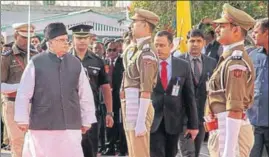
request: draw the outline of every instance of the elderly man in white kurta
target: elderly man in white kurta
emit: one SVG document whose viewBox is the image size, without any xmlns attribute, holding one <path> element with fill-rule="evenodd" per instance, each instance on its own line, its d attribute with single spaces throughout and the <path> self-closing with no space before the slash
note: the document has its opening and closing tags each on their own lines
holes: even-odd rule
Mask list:
<svg viewBox="0 0 269 157">
<path fill-rule="evenodd" d="M 83 153 L 81 145 L 81 133 L 85 133 L 90 128 L 91 124 L 96 122 L 94 102 L 92 91 L 83 67 L 78 59 L 68 53 L 68 38 L 66 28 L 63 23 L 51 23 L 45 29 L 45 38 L 48 43 L 48 51 L 33 57 L 27 66 L 23 74 L 18 91 L 15 103 L 15 120 L 18 124 L 20 129 L 27 132 L 25 137 L 25 141 L 23 151 L 23 157 L 83 157 Z M 29 102 L 31 102 L 32 106 L 29 106 Z"/>
</svg>

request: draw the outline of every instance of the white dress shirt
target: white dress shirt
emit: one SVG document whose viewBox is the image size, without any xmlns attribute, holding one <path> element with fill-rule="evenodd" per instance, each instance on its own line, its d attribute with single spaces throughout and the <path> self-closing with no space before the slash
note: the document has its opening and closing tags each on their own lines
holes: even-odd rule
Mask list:
<svg viewBox="0 0 269 157">
<path fill-rule="evenodd" d="M 33 60 L 30 60 L 26 67 L 21 79 L 20 85 L 18 89 L 15 104 L 15 109 L 14 120 L 19 123 L 24 124 L 29 124 L 29 110 L 30 106 L 29 104 L 34 92 L 35 82 L 35 67 L 32 61 Z M 84 70 L 83 66 L 81 64 L 81 70 L 79 78 L 78 87 L 78 92 L 81 111 L 81 115 L 82 125 L 85 126 L 89 126 L 93 123 L 97 122 L 95 114 L 95 108 L 92 90 L 87 77 Z"/>
</svg>

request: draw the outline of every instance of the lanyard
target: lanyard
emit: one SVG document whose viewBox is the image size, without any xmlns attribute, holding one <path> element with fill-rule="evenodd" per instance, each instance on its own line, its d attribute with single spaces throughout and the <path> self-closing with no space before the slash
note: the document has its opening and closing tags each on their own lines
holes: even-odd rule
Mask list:
<svg viewBox="0 0 269 157">
<path fill-rule="evenodd" d="M 14 55 L 15 59 L 18 63 L 20 66 L 23 71 L 25 67 L 23 61 L 22 63 L 16 55 Z"/>
</svg>

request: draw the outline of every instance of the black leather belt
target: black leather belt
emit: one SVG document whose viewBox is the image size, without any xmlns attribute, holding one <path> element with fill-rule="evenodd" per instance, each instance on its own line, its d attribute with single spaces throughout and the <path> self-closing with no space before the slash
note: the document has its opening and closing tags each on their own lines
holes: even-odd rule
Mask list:
<svg viewBox="0 0 269 157">
<path fill-rule="evenodd" d="M 9 101 L 15 101 L 15 97 L 7 97 L 5 98 Z"/>
</svg>

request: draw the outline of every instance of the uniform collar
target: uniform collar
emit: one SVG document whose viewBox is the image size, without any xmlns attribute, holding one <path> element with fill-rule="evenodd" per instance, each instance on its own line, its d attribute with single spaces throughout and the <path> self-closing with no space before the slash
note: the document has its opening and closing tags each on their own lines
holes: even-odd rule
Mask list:
<svg viewBox="0 0 269 157">
<path fill-rule="evenodd" d="M 152 36 L 146 36 L 148 37 L 144 37 L 137 39 L 136 40 L 137 44 L 136 42 L 138 49 L 141 49 L 145 42 L 150 41 L 151 37 Z"/>
<path fill-rule="evenodd" d="M 27 54 L 27 52 L 18 47 L 15 43 L 12 47 L 13 52 L 15 55 L 20 54 Z"/>
<path fill-rule="evenodd" d="M 85 54 L 84 58 L 90 57 L 88 58 L 93 58 L 93 55 L 96 55 L 92 53 L 88 50 L 87 51 Z M 78 57 L 74 48 L 71 50 L 71 54 L 77 57 Z"/>
<path fill-rule="evenodd" d="M 238 42 L 228 45 L 223 45 L 223 52 L 229 51 L 233 48 L 239 45 L 244 45 L 244 40 L 243 40 L 239 42 Z"/>
<path fill-rule="evenodd" d="M 231 56 L 234 50 L 240 50 L 244 51 L 244 45 L 243 44 L 239 44 L 231 48 L 227 51 L 223 51 L 223 53 L 221 57 L 224 59 L 225 59 L 230 56 Z"/>
</svg>

